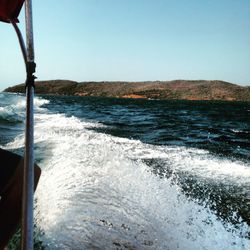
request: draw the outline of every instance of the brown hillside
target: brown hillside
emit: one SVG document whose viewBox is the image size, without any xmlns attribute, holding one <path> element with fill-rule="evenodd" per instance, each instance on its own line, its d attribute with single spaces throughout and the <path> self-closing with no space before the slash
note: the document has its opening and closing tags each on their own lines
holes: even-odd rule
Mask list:
<svg viewBox="0 0 250 250">
<path fill-rule="evenodd" d="M 54 80 L 50 81 L 40 81 L 36 82 L 36 93 L 39 94 L 62 95 L 91 96 L 126 98 L 139 98 L 162 99 L 198 100 L 211 100 L 244 101 L 250 101 L 250 87 L 244 87 L 231 83 L 220 81 L 207 81 L 203 80 L 189 81 L 185 80 L 163 81 L 133 82 L 77 82 L 65 80 Z M 24 85 L 22 84 L 5 89 L 6 92 L 11 92 L 24 93 Z"/>
</svg>

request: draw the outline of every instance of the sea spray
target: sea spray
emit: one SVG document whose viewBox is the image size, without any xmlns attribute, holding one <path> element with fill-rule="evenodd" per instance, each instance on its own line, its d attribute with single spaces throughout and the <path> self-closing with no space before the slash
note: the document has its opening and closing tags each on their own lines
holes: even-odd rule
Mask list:
<svg viewBox="0 0 250 250">
<path fill-rule="evenodd" d="M 100 122 L 96 119 L 77 118 L 72 112 L 77 105 L 76 115 L 81 113 L 81 101 L 71 107 L 67 98 L 67 106 L 63 106 L 64 112 L 68 109 L 70 113 L 55 112 L 54 102 L 63 102 L 58 99 L 49 101 L 37 97 L 35 121 L 35 145 L 36 159 L 42 168 L 42 174 L 36 194 L 35 212 L 36 230 L 40 232 L 43 245 L 49 249 L 89 249 L 93 248 L 108 249 L 244 249 L 250 248 L 249 237 L 249 225 L 241 217 L 234 206 L 229 203 L 231 220 L 227 221 L 219 212 L 217 201 L 225 191 L 232 192 L 231 187 L 240 187 L 238 197 L 249 194 L 249 164 L 241 161 L 217 156 L 206 150 L 177 145 L 154 145 L 133 139 L 118 137 L 105 132 L 115 125 Z M 24 137 L 19 130 L 15 138 L 2 146 L 11 150 L 17 150 L 23 147 Z M 212 189 L 202 189 L 202 187 L 214 187 L 221 190 L 214 199 Z M 116 120 L 123 114 L 114 108 Z M 23 106 L 17 113 L 23 112 Z M 123 112 L 127 112 L 130 108 L 126 108 Z M 98 105 L 98 112 L 102 110 Z M 17 99 L 25 97 L 16 96 Z M 146 114 L 151 119 L 152 115 Z M 140 122 L 139 116 L 136 122 Z M 193 192 L 195 187 L 197 192 Z"/>
</svg>

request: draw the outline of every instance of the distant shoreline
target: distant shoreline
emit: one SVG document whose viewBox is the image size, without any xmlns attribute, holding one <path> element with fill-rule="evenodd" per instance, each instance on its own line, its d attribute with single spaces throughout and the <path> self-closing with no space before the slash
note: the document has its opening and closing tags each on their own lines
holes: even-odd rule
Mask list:
<svg viewBox="0 0 250 250">
<path fill-rule="evenodd" d="M 182 100 L 212 100 L 235 101 L 250 101 L 250 87 L 246 85 L 246 87 L 222 81 L 190 80 L 159 81 L 133 82 L 78 82 L 66 80 L 51 80 L 47 81 L 36 81 L 36 94 L 43 94 L 55 95 L 84 96 L 107 97 L 123 98 L 144 99 Z M 25 93 L 25 88 L 23 83 L 6 89 L 3 92 Z"/>
</svg>

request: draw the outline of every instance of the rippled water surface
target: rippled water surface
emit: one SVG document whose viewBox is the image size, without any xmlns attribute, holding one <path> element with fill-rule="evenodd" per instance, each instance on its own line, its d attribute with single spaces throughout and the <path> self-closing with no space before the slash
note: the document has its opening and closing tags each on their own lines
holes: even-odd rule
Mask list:
<svg viewBox="0 0 250 250">
<path fill-rule="evenodd" d="M 36 224 L 36 248 L 55 249 L 250 249 L 250 103 L 140 100 L 96 98 L 39 96 L 35 100 L 35 146 L 36 160 L 42 169 L 42 174 L 36 194 L 35 220 Z M 0 94 L 0 146 L 18 153 L 22 153 L 24 138 L 23 134 L 25 111 L 25 98 L 20 95 Z"/>
</svg>

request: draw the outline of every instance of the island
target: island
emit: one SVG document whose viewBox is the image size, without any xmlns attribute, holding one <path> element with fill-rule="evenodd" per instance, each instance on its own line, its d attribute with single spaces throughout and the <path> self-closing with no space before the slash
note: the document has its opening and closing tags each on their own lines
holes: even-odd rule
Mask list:
<svg viewBox="0 0 250 250">
<path fill-rule="evenodd" d="M 223 81 L 216 80 L 212 81 L 204 80 L 184 80 L 162 81 L 127 82 L 123 81 L 112 82 L 108 81 L 96 82 L 79 82 L 67 80 L 50 80 L 46 81 L 37 81 L 35 84 L 35 89 L 37 94 L 61 95 L 80 96 L 106 97 L 123 98 L 133 98 L 156 99 L 181 100 L 212 100 L 235 101 L 250 101 L 250 86 L 243 86 Z M 25 84 L 20 84 L 3 90 L 6 92 L 23 93 L 25 92 Z"/>
</svg>

